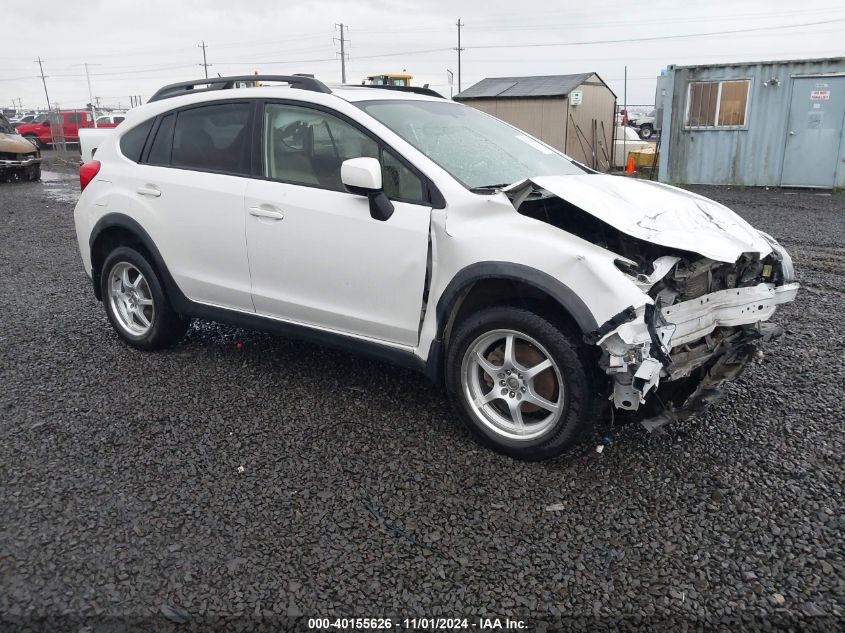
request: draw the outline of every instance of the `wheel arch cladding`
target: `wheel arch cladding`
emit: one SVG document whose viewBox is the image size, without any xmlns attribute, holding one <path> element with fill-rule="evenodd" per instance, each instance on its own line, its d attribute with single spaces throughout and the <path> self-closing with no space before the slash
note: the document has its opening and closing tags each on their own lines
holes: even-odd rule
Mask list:
<svg viewBox="0 0 845 633">
<path fill-rule="evenodd" d="M 180 311 L 187 306 L 187 299 L 179 289 L 172 277 L 151 237 L 137 221 L 126 215 L 119 213 L 109 213 L 98 220 L 93 229 L 89 238 L 89 245 L 91 250 L 92 278 L 95 294 L 98 300 L 102 300 L 102 294 L 99 285 L 99 279 L 103 263 L 113 249 L 119 246 L 130 246 L 140 250 L 150 259 L 150 263 L 160 276 L 167 296 L 176 310 Z"/>
<path fill-rule="evenodd" d="M 471 311 L 497 304 L 504 304 L 525 298 L 534 299 L 540 298 L 553 304 L 559 312 L 547 316 L 551 318 L 560 317 L 574 325 L 583 334 L 594 330 L 599 326 L 595 318 L 581 298 L 566 285 L 548 274 L 528 266 L 507 262 L 488 261 L 472 264 L 462 269 L 454 276 L 440 296 L 436 307 L 437 333 L 430 350 L 427 374 L 435 380 L 442 380 L 444 373 L 445 348 L 448 337 L 458 318 L 467 307 Z M 528 290 L 525 294 L 509 295 L 506 291 L 520 288 Z M 478 297 L 477 301 L 473 302 L 473 296 Z"/>
</svg>

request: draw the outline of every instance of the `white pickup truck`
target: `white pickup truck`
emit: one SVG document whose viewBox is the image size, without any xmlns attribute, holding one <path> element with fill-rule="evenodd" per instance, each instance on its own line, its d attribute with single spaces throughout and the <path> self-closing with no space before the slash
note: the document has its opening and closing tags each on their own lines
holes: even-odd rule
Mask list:
<svg viewBox="0 0 845 633">
<path fill-rule="evenodd" d="M 93 160 L 97 149 L 100 145 L 116 128 L 79 128 L 79 141 L 81 156 L 81 163 L 83 164 Z"/>
</svg>

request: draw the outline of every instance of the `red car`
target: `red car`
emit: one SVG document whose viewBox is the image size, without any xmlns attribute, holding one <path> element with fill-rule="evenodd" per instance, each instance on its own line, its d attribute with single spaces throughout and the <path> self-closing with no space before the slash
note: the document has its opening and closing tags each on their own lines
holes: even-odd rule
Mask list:
<svg viewBox="0 0 845 633">
<path fill-rule="evenodd" d="M 81 110 L 74 111 L 63 111 L 52 113 L 43 121 L 21 125 L 16 129 L 18 133 L 32 142 L 37 146 L 42 148 L 53 143 L 53 129 L 60 125 L 63 129 L 65 141 L 69 143 L 79 143 L 79 129 L 94 127 L 92 116 L 89 111 Z M 118 123 L 98 123 L 97 127 L 104 128 L 115 128 Z"/>
</svg>

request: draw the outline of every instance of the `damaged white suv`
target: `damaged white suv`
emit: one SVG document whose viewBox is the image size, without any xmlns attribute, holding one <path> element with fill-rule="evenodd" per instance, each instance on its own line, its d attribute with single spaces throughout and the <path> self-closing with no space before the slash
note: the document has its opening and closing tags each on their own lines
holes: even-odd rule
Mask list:
<svg viewBox="0 0 845 633">
<path fill-rule="evenodd" d="M 794 299 L 798 290 L 790 257 L 778 243 L 718 203 L 670 186 L 595 173 L 536 139 L 492 117 L 427 91 L 326 85 L 308 76 L 208 79 L 165 87 L 101 139 L 94 161 L 81 167 L 82 194 L 74 215 L 84 265 L 118 335 L 135 348 L 156 349 L 178 342 L 192 318 L 209 319 L 342 346 L 420 370 L 444 385 L 470 430 L 481 442 L 511 456 L 532 460 L 557 456 L 609 406 L 652 427 L 695 410 L 714 397 L 721 382 L 739 375 L 759 343 L 781 332 L 770 320 L 777 305 Z"/>
</svg>

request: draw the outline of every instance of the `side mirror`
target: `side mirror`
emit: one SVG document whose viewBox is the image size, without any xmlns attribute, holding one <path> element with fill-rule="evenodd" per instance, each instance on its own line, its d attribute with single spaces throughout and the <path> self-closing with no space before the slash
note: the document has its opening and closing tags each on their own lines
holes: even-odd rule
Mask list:
<svg viewBox="0 0 845 633">
<path fill-rule="evenodd" d="M 391 217 L 394 211 L 393 205 L 382 189 L 382 170 L 378 159 L 366 157 L 345 160 L 341 166 L 341 181 L 350 193 L 368 196 L 371 217 L 377 220 L 386 221 Z"/>
</svg>

